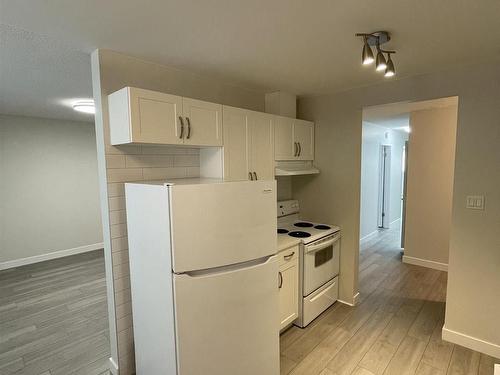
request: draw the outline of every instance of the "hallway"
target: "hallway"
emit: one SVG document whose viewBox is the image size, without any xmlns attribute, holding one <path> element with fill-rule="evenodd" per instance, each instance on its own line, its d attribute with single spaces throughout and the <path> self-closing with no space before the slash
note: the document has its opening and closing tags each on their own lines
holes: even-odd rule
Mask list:
<svg viewBox="0 0 500 375">
<path fill-rule="evenodd" d="M 301 329 L 293 326 L 281 335 L 281 374 L 316 374 L 327 375 L 340 374 L 373 375 L 383 374 L 394 375 L 414 374 L 421 375 L 493 375 L 494 358 L 441 340 L 441 331 L 444 321 L 447 273 L 402 263 L 399 245 L 399 228 L 382 231 L 361 245 L 359 265 L 359 280 L 360 300 L 355 308 L 337 302 L 306 329 Z"/>
</svg>

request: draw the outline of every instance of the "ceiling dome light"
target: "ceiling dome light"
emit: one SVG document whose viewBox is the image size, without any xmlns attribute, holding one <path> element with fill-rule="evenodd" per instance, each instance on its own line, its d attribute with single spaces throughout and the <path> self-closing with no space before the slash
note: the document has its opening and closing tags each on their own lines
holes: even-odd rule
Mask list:
<svg viewBox="0 0 500 375">
<path fill-rule="evenodd" d="M 374 62 L 374 56 L 370 46 L 369 46 L 366 36 L 364 39 L 364 44 L 362 52 L 362 64 L 364 65 L 368 65 Z"/>
<path fill-rule="evenodd" d="M 378 47 L 378 50 L 376 58 L 376 71 L 384 71 L 387 67 L 386 61 L 384 56 L 381 50 Z"/>
<path fill-rule="evenodd" d="M 95 108 L 94 101 L 92 100 L 81 100 L 74 103 L 73 104 L 73 109 L 76 111 L 85 113 L 90 114 L 95 114 Z"/>
<path fill-rule="evenodd" d="M 389 53 L 388 52 L 387 66 L 385 72 L 385 77 L 391 77 L 395 75 L 395 70 L 393 62 L 391 58 L 391 54 Z"/>
</svg>

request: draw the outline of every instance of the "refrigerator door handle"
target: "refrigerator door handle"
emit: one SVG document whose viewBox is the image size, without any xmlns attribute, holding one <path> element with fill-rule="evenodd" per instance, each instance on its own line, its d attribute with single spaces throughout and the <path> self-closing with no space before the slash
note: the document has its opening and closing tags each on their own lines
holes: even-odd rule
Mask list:
<svg viewBox="0 0 500 375">
<path fill-rule="evenodd" d="M 206 269 L 201 270 L 189 271 L 182 273 L 174 273 L 177 275 L 185 275 L 191 277 L 199 277 L 210 276 L 232 272 L 265 264 L 271 262 L 274 256 L 275 255 L 269 255 L 261 258 L 239 263 L 218 267 Z"/>
</svg>

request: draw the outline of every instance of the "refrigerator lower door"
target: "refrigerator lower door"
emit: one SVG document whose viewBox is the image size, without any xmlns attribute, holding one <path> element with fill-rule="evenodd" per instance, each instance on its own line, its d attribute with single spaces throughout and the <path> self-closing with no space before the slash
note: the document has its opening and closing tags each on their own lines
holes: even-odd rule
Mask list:
<svg viewBox="0 0 500 375">
<path fill-rule="evenodd" d="M 249 262 L 240 267 L 235 266 L 197 274 L 174 274 L 174 285 L 178 375 L 202 374 L 207 375 L 257 375 L 279 375 L 279 328 L 278 285 L 278 264 L 275 256 L 259 262 Z"/>
<path fill-rule="evenodd" d="M 276 200 L 276 181 L 249 181 L 191 185 L 174 185 L 169 187 L 172 242 L 173 269 L 176 274 L 196 270 L 206 269 L 244 262 L 275 254 L 277 246 Z"/>
</svg>

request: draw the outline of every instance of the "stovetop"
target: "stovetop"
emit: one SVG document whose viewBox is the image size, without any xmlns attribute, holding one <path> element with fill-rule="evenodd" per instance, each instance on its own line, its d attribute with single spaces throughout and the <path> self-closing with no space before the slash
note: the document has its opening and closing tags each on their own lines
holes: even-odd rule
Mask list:
<svg viewBox="0 0 500 375">
<path fill-rule="evenodd" d="M 288 220 L 285 218 L 278 218 L 278 236 L 288 236 L 298 238 L 305 244 L 315 241 L 325 236 L 330 235 L 340 230 L 340 228 L 336 226 L 316 223 L 310 221 L 300 220 Z"/>
</svg>

